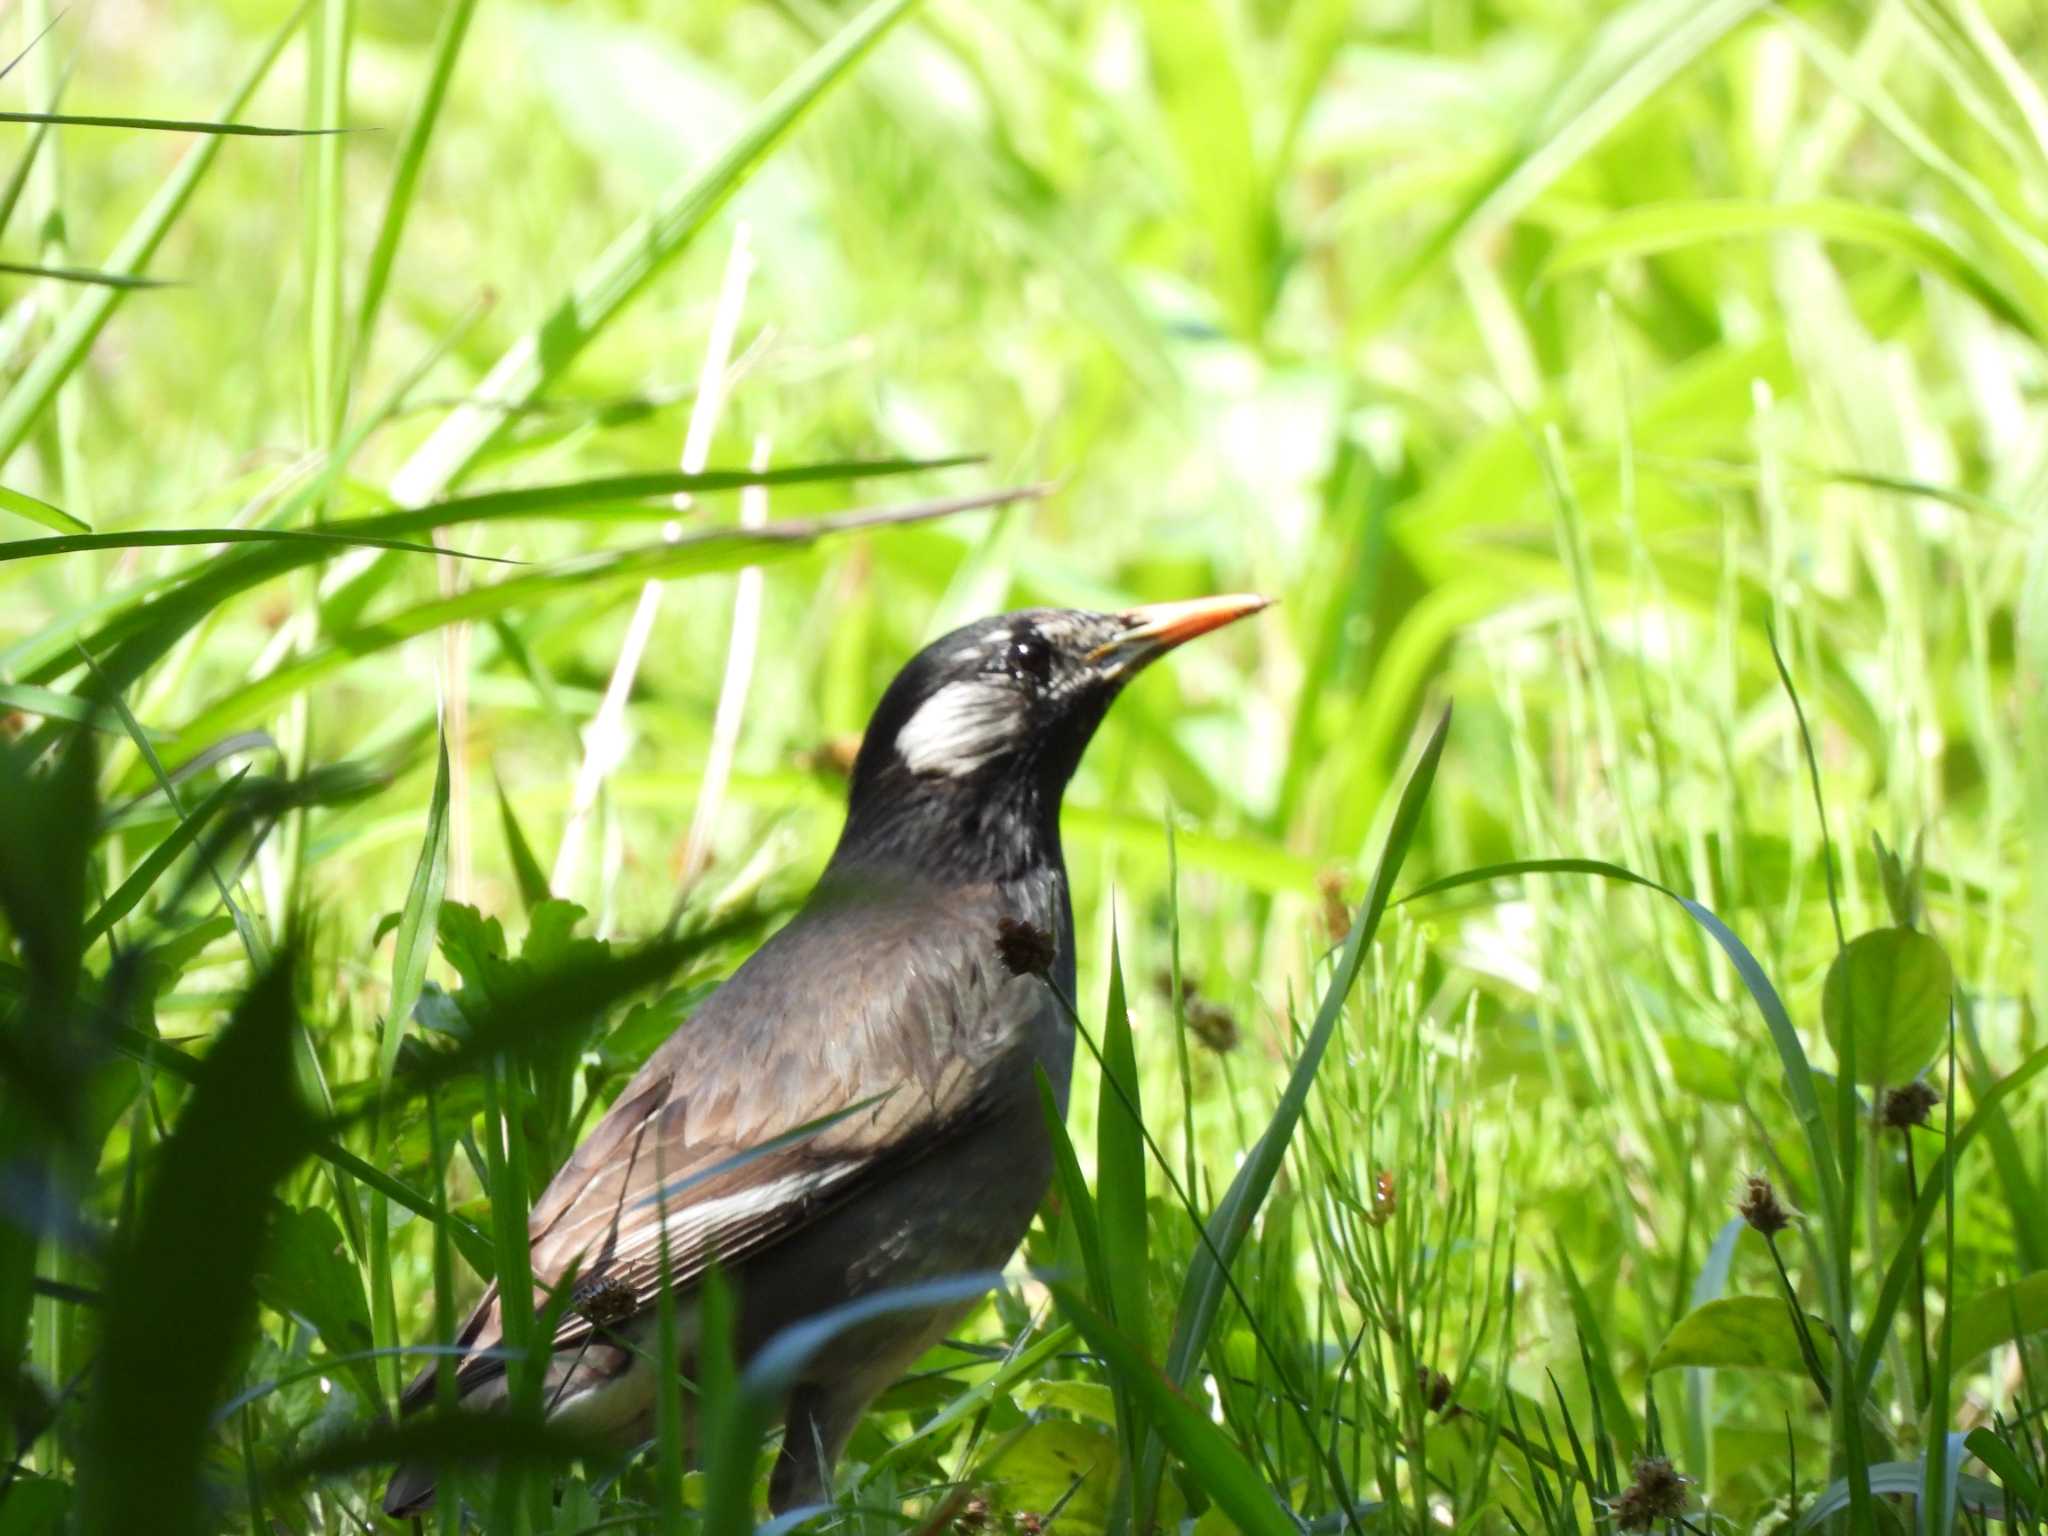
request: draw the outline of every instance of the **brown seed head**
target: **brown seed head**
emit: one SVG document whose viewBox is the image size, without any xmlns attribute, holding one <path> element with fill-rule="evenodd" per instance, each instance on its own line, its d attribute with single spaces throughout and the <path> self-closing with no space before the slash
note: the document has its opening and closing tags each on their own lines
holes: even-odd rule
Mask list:
<svg viewBox="0 0 2048 1536">
<path fill-rule="evenodd" d="M 1322 904 L 1322 918 L 1327 938 L 1333 943 L 1343 941 L 1348 935 L 1352 918 L 1350 910 L 1343 897 L 1345 876 L 1337 870 L 1324 870 L 1317 877 L 1317 884 Z"/>
<path fill-rule="evenodd" d="M 1425 1366 L 1417 1366 L 1417 1388 L 1429 1411 L 1442 1413 L 1451 1402 L 1454 1385 L 1445 1374 Z"/>
<path fill-rule="evenodd" d="M 1932 1110 L 1942 1102 L 1942 1095 L 1924 1080 L 1916 1080 L 1886 1093 L 1880 1107 L 1879 1119 L 1882 1126 L 1903 1131 L 1914 1126 L 1929 1125 Z"/>
<path fill-rule="evenodd" d="M 1370 1207 L 1367 1218 L 1373 1226 L 1382 1226 L 1396 1214 L 1398 1206 L 1396 1177 L 1391 1170 L 1381 1169 L 1375 1173 Z"/>
<path fill-rule="evenodd" d="M 594 1327 L 602 1329 L 624 1321 L 638 1310 L 637 1298 L 631 1285 L 616 1275 L 597 1275 L 580 1281 L 572 1294 L 571 1310 L 591 1323 Z"/>
<path fill-rule="evenodd" d="M 1665 1457 L 1644 1457 L 1634 1462 L 1632 1483 L 1607 1505 L 1617 1527 L 1624 1531 L 1648 1531 L 1658 1522 L 1674 1520 L 1684 1512 L 1687 1499 L 1686 1491 L 1692 1480 L 1677 1473 L 1671 1462 Z"/>
<path fill-rule="evenodd" d="M 1237 1048 L 1240 1038 L 1236 1019 L 1229 1009 L 1207 998 L 1190 991 L 1184 1000 L 1184 1012 L 1189 1028 L 1201 1044 L 1217 1054 L 1225 1054 Z"/>
<path fill-rule="evenodd" d="M 1003 918 L 998 927 L 997 952 L 1002 964 L 1015 976 L 1035 975 L 1044 976 L 1051 969 L 1056 953 L 1051 933 L 1022 919 Z"/>
<path fill-rule="evenodd" d="M 1749 1176 L 1746 1181 L 1744 1193 L 1737 1206 L 1738 1213 L 1747 1224 L 1769 1238 L 1789 1227 L 1794 1214 L 1779 1200 L 1769 1179 L 1759 1174 Z"/>
</svg>

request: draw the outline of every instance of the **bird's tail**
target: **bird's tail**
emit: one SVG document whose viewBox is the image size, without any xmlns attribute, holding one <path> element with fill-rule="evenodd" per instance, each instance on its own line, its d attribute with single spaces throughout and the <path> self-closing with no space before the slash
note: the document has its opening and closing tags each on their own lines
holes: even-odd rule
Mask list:
<svg viewBox="0 0 2048 1536">
<path fill-rule="evenodd" d="M 436 1473 L 430 1465 L 422 1463 L 404 1463 L 397 1468 L 387 1486 L 382 1503 L 384 1514 L 395 1519 L 405 1519 L 421 1514 L 433 1506 L 436 1487 Z"/>
</svg>

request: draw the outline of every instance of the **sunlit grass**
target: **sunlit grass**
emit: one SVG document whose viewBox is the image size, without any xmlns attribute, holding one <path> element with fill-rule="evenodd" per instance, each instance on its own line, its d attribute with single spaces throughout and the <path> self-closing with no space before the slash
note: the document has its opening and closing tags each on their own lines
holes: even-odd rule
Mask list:
<svg viewBox="0 0 2048 1536">
<path fill-rule="evenodd" d="M 0 1529 L 357 1529 L 397 1448 L 377 1417 L 518 1239 L 525 1203 L 637 1062 L 803 893 L 837 832 L 847 740 L 900 660 L 947 624 L 1013 604 L 1101 605 L 1255 588 L 1281 606 L 1149 676 L 1118 705 L 1069 796 L 1084 1025 L 1123 1075 L 1103 1082 L 1083 1049 L 1061 1185 L 1010 1284 L 880 1405 L 852 1442 L 834 1520 L 877 1532 L 983 1519 L 1080 1531 L 1189 1519 L 1201 1536 L 1294 1525 L 1566 1533 L 1671 1518 L 1654 1461 L 1671 1461 L 1693 1530 L 1807 1516 L 1869 1532 L 2037 1522 L 2048 1495 L 2035 1334 L 2048 1322 L 2040 1025 L 2048 984 L 2042 337 L 2048 336 L 2048 32 L 2024 4 L 1439 6 L 1081 4 L 405 6 L 365 0 L 67 13 L 28 0 L 4 107 L 129 125 L 17 123 L 0 192 L 0 832 Z M 622 1466 L 514 1423 L 427 1431 L 490 1531 L 745 1525 L 756 1505 L 761 1374 L 678 1387 L 659 1447 Z M 464 1025 L 511 1032 L 420 1086 L 493 921 L 529 997 Z M 737 569 L 762 570 L 752 682 L 720 740 Z M 1953 973 L 1952 1014 L 1919 946 L 1883 938 L 1884 979 L 1857 989 L 1841 941 L 1905 923 L 1931 934 Z M 219 1269 L 192 1272 L 164 1224 L 214 1192 Z M 770 539 L 738 529 L 735 491 L 766 440 Z M 1771 1245 L 1736 1209 L 1756 1175 L 1799 1214 Z M 243 1145 L 198 1121 L 240 1094 L 279 1111 Z M 1882 1124 L 1895 1076 L 1939 1090 L 1925 1126 Z M 532 1015 L 564 953 L 589 965 L 576 1005 Z M 167 132 L 141 118 L 318 130 L 303 139 Z M 705 784 L 723 785 L 701 872 L 683 866 Z M 701 359 L 728 322 L 735 364 L 708 400 Z M 651 579 L 667 584 L 642 654 L 627 637 Z M 152 1413 L 191 1432 L 123 1460 Z M 1422 738 L 1447 700 L 1457 720 L 1430 775 Z M 681 1426 L 718 1450 L 685 1479 Z M 724 277 L 743 220 L 752 276 Z"/>
</svg>

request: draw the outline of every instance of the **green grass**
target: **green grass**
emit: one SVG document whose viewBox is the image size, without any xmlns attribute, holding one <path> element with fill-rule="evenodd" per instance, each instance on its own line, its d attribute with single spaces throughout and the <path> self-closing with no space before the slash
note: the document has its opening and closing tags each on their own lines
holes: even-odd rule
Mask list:
<svg viewBox="0 0 2048 1536">
<path fill-rule="evenodd" d="M 625 1466 L 532 1421 L 536 1374 L 512 1361 L 524 1419 L 391 1426 L 392 1399 L 492 1274 L 520 1267 L 525 1205 L 639 1062 L 802 896 L 838 830 L 844 746 L 900 661 L 945 626 L 1009 605 L 1105 605 L 1255 588 L 1281 606 L 1158 667 L 1117 706 L 1068 797 L 1085 1036 L 1055 1198 L 1001 1289 L 871 1413 L 849 1449 L 830 1527 L 1458 1531 L 2038 1529 L 2048 1495 L 2043 1009 L 2048 1009 L 2048 234 L 2048 26 L 2019 0 L 1360 5 L 1328 0 L 490 5 L 352 0 L 71 10 L 29 0 L 7 22 L 0 153 L 0 1532 L 359 1530 L 401 1450 L 456 1467 L 438 1531 L 744 1530 L 760 1515 L 763 1416 L 802 1345 L 667 1391 L 658 1446 Z M 1795 1214 L 1769 1238 L 1737 1212 L 1755 1175 Z M 1883 1121 L 1912 1081 L 1940 1091 L 1923 1125 Z M 1682 1511 L 1657 1500 L 1659 1458 L 1685 1479 Z"/>
</svg>

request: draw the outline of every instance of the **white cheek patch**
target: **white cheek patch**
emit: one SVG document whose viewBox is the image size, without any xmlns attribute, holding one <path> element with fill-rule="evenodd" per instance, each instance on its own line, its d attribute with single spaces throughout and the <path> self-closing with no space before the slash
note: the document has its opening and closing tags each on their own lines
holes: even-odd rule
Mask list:
<svg viewBox="0 0 2048 1536">
<path fill-rule="evenodd" d="M 1021 728 L 1021 701 L 1014 690 L 999 683 L 973 680 L 948 683 L 926 701 L 903 727 L 895 741 L 898 754 L 913 772 L 963 777 L 1000 754 L 1015 742 Z"/>
</svg>

